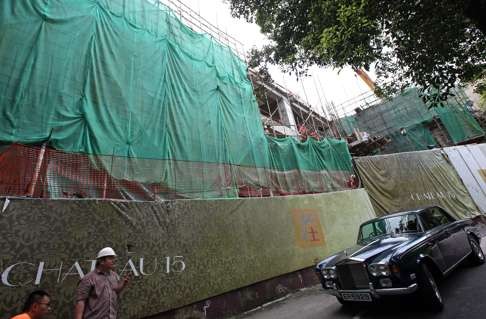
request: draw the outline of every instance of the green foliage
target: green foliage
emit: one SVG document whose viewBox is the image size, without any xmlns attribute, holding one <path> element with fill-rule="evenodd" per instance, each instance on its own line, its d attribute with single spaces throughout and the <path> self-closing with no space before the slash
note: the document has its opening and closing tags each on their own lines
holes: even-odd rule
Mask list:
<svg viewBox="0 0 486 319">
<path fill-rule="evenodd" d="M 267 57 L 265 61 L 281 65 L 284 70 L 303 74 L 310 65 L 328 66 L 339 68 L 346 66 L 368 69 L 375 64 L 380 92 L 392 94 L 412 85 L 420 88 L 425 101 L 435 107 L 450 95 L 450 90 L 460 82 L 472 81 L 486 71 L 486 30 L 478 12 L 486 12 L 486 0 L 453 0 L 449 1 L 435 0 L 283 0 L 229 0 L 231 4 L 232 14 L 257 23 L 272 42 L 260 52 Z"/>
<path fill-rule="evenodd" d="M 254 70 L 256 70 L 259 76 L 264 82 L 268 83 L 272 83 L 273 81 L 268 69 L 268 63 L 273 62 L 269 58 L 269 53 L 263 50 L 261 51 L 254 48 L 250 50 L 249 55 L 248 66 Z"/>
<path fill-rule="evenodd" d="M 486 110 L 486 71 L 476 77 L 475 81 L 473 81 L 473 82 L 475 86 L 475 93 L 477 93 L 480 97 L 480 108 Z"/>
</svg>

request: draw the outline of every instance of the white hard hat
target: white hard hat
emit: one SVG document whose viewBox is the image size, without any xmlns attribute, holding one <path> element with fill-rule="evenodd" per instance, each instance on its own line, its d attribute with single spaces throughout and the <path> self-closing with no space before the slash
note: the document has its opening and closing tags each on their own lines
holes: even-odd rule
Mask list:
<svg viewBox="0 0 486 319">
<path fill-rule="evenodd" d="M 96 259 L 102 258 L 103 257 L 112 256 L 116 256 L 116 254 L 114 250 L 110 247 L 104 247 L 106 248 L 102 248 L 98 253 Z"/>
</svg>

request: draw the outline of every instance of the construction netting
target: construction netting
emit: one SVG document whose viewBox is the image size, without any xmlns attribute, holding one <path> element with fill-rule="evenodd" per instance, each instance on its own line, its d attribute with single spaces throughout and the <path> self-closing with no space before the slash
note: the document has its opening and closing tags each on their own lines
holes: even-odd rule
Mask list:
<svg viewBox="0 0 486 319">
<path fill-rule="evenodd" d="M 273 151 L 271 168 L 252 167 L 225 163 L 208 163 L 172 160 L 138 159 L 135 166 L 127 157 L 106 157 L 75 153 L 68 153 L 46 147 L 13 144 L 2 148 L 0 155 L 0 195 L 5 196 L 27 196 L 39 198 L 99 198 L 133 200 L 150 200 L 206 198 L 262 197 L 331 192 L 356 187 L 352 182 L 350 157 L 345 143 L 325 140 L 321 142 L 310 139 L 301 147 L 308 147 L 308 150 L 295 150 L 301 146 L 289 140 L 271 142 Z M 141 181 L 138 176 L 146 176 L 153 174 L 150 180 Z M 278 156 L 289 156 L 290 161 L 282 161 Z M 314 167 L 309 169 L 310 161 L 315 161 Z M 103 162 L 110 163 L 109 168 L 105 168 Z M 315 170 L 318 165 L 321 169 Z"/>
<path fill-rule="evenodd" d="M 466 107 L 466 102 L 460 89 L 453 90 L 455 95 L 444 102 L 442 106 L 429 108 L 423 102 L 416 89 L 410 89 L 395 97 L 360 110 L 355 115 L 343 117 L 339 120 L 340 128 L 346 135 L 350 135 L 357 130 L 367 133 L 372 136 L 388 137 L 391 141 L 383 148 L 382 153 L 391 153 L 403 151 L 425 150 L 433 146 L 439 146 L 432 133 L 432 128 L 437 126 L 444 129 L 451 144 L 458 144 L 484 135 L 484 131 Z"/>
<path fill-rule="evenodd" d="M 352 171 L 351 158 L 344 142 L 335 140 L 308 140 L 302 144 L 293 139 L 277 140 L 265 136 L 251 83 L 248 78 L 246 64 L 226 46 L 206 34 L 197 33 L 182 23 L 170 9 L 155 1 L 139 0 L 3 0 L 0 4 L 0 120 L 0 141 L 4 143 L 37 144 L 47 143 L 47 150 L 39 163 L 39 148 L 29 149 L 31 159 L 20 162 L 33 167 L 43 167 L 30 180 L 40 177 L 49 182 L 49 197 L 61 196 L 55 185 L 70 185 L 80 179 L 91 180 L 96 186 L 95 194 L 108 193 L 110 178 L 124 183 L 137 182 L 139 187 L 149 187 L 151 196 L 163 195 L 166 190 L 175 196 L 188 197 L 226 197 L 275 194 L 312 193 L 346 188 Z M 14 144 L 2 156 L 4 161 L 15 159 L 29 147 Z M 80 164 L 87 176 L 73 171 L 68 177 L 59 172 L 69 172 L 70 160 Z M 91 190 L 83 193 L 93 198 Z"/>
</svg>

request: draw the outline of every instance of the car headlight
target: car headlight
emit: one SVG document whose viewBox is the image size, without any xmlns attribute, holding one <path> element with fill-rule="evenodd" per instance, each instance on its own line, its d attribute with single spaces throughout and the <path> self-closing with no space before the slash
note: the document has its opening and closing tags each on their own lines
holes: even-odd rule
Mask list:
<svg viewBox="0 0 486 319">
<path fill-rule="evenodd" d="M 323 268 L 322 273 L 324 278 L 327 279 L 335 279 L 337 278 L 337 274 L 335 269 L 334 267 L 332 268 Z"/>
<path fill-rule="evenodd" d="M 389 276 L 390 274 L 390 269 L 388 265 L 388 264 L 377 263 L 375 264 L 370 264 L 368 267 L 369 272 L 374 276 Z"/>
<path fill-rule="evenodd" d="M 381 287 L 386 288 L 391 288 L 393 285 L 393 283 L 391 279 L 389 278 L 381 278 L 379 281 L 379 282 L 381 286 Z"/>
</svg>

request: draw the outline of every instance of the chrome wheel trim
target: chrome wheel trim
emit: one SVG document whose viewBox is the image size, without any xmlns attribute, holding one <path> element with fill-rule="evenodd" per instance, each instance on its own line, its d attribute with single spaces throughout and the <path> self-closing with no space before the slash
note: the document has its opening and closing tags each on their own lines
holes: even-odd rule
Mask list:
<svg viewBox="0 0 486 319">
<path fill-rule="evenodd" d="M 473 252 L 481 261 L 485 258 L 483 253 L 482 250 L 479 245 L 475 240 L 471 240 L 471 244 Z"/>
<path fill-rule="evenodd" d="M 428 277 L 428 279 L 431 286 L 434 292 L 434 293 L 439 301 L 442 302 L 442 298 L 440 292 L 436 283 L 431 274 L 429 272 Z"/>
</svg>

